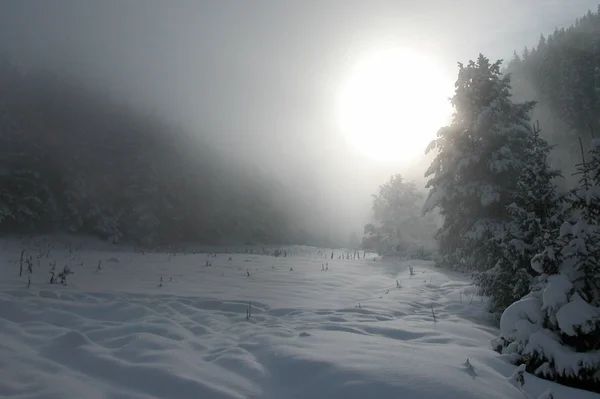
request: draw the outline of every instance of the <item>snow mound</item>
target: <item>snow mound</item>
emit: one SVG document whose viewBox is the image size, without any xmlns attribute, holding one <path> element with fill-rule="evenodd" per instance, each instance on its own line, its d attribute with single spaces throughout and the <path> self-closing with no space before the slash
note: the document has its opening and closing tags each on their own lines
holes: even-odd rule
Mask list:
<svg viewBox="0 0 600 399">
<path fill-rule="evenodd" d="M 542 294 L 543 305 L 542 309 L 547 310 L 558 309 L 568 302 L 568 296 L 572 288 L 572 283 L 570 282 L 568 277 L 562 274 L 558 274 L 549 276 L 547 284 Z"/>
<path fill-rule="evenodd" d="M 543 318 L 543 314 L 541 311 L 541 303 L 539 299 L 534 297 L 528 297 L 514 303 L 507 308 L 501 316 L 500 325 L 500 331 L 502 336 L 509 341 L 523 341 L 529 338 L 532 333 L 540 329 Z"/>
<path fill-rule="evenodd" d="M 594 331 L 595 327 L 600 321 L 600 309 L 583 300 L 576 292 L 570 299 L 570 302 L 561 307 L 556 314 L 556 319 L 561 330 L 566 334 L 570 336 L 574 336 L 577 334 L 576 329 L 580 329 L 583 333 L 588 334 Z"/>
</svg>

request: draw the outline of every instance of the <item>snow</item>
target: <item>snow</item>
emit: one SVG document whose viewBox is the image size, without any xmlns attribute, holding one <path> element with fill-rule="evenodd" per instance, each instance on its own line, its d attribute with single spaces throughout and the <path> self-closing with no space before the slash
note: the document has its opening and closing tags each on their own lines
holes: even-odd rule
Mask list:
<svg viewBox="0 0 600 399">
<path fill-rule="evenodd" d="M 571 282 L 568 277 L 563 274 L 549 275 L 547 284 L 542 293 L 543 309 L 558 309 L 568 302 L 568 296 L 573 287 Z"/>
<path fill-rule="evenodd" d="M 486 207 L 496 203 L 500 201 L 500 194 L 495 186 L 489 185 L 483 185 L 481 188 L 481 195 L 480 200 L 482 207 Z"/>
<path fill-rule="evenodd" d="M 531 335 L 525 349 L 524 354 L 541 354 L 549 362 L 553 364 L 558 373 L 564 376 L 573 378 L 578 376 L 579 372 L 585 368 L 595 368 L 600 362 L 600 352 L 576 352 L 571 348 L 561 344 L 559 337 L 554 333 L 547 329 L 540 329 Z"/>
<path fill-rule="evenodd" d="M 522 256 L 525 254 L 526 246 L 523 240 L 514 238 L 510 239 L 509 243 L 512 248 L 518 253 Z"/>
<path fill-rule="evenodd" d="M 410 261 L 416 275 L 409 276 L 408 263 L 396 259 L 380 260 L 372 255 L 360 260 L 335 260 L 317 256 L 318 248 L 289 247 L 287 258 L 231 252 L 210 256 L 206 254 L 140 253 L 123 249 L 113 250 L 86 241 L 79 250 L 39 239 L 27 244 L 27 252 L 34 260 L 31 288 L 27 288 L 28 275 L 18 276 L 20 257 L 24 244 L 13 239 L 0 242 L 0 398 L 112 398 L 117 399 L 184 398 L 431 398 L 458 399 L 481 398 L 523 398 L 524 393 L 536 398 L 551 389 L 554 398 L 600 398 L 595 394 L 554 384 L 525 373 L 523 388 L 510 383 L 516 368 L 490 349 L 489 342 L 501 332 L 488 322 L 485 303 L 465 276 L 436 269 L 427 261 Z M 71 267 L 76 273 L 68 278 L 68 286 L 48 284 L 49 262 Z M 516 321 L 503 316 L 502 333 Z M 535 317 L 523 304 L 520 313 Z"/>
<path fill-rule="evenodd" d="M 535 370 L 536 374 L 552 377 L 555 373 L 572 378 L 577 377 L 584 369 L 595 369 L 600 362 L 600 351 L 577 352 L 572 348 L 562 344 L 560 337 L 555 332 L 543 327 L 544 317 L 543 303 L 546 308 L 557 309 L 556 319 L 561 330 L 568 335 L 576 335 L 575 328 L 580 328 L 585 332 L 592 331 L 600 316 L 600 309 L 591 306 L 575 293 L 568 303 L 567 292 L 571 289 L 571 284 L 565 276 L 560 274 L 548 277 L 548 283 L 540 299 L 534 295 L 530 295 L 516 302 L 507 308 L 501 317 L 500 326 L 501 333 L 505 340 L 512 342 L 501 351 L 508 361 L 514 362 L 519 360 L 517 353 L 527 356 L 538 357 L 544 360 L 543 364 Z M 560 397 L 553 393 L 555 397 Z"/>
<path fill-rule="evenodd" d="M 549 389 L 545 391 L 537 398 L 540 399 L 554 399 L 554 397 L 552 391 Z"/>
<path fill-rule="evenodd" d="M 570 222 L 566 221 L 560 226 L 559 236 L 562 237 L 573 234 L 573 226 Z"/>
<path fill-rule="evenodd" d="M 500 322 L 500 331 L 503 337 L 510 341 L 524 341 L 535 331 L 540 330 L 543 319 L 543 315 L 541 311 L 541 303 L 539 299 L 534 297 L 526 297 L 510 305 L 502 314 Z"/>
<path fill-rule="evenodd" d="M 556 318 L 559 326 L 562 331 L 569 336 L 573 336 L 577 335 L 576 328 L 580 329 L 582 333 L 589 334 L 594 331 L 595 327 L 600 321 L 600 309 L 590 304 L 582 299 L 576 292 L 570 299 L 570 302 L 560 308 L 556 314 Z"/>
</svg>

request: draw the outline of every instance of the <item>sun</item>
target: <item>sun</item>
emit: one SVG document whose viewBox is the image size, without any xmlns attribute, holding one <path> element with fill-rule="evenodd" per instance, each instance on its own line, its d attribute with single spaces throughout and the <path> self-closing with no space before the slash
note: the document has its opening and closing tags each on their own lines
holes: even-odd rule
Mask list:
<svg viewBox="0 0 600 399">
<path fill-rule="evenodd" d="M 435 136 L 438 129 L 449 121 L 452 110 L 448 101 L 449 91 L 452 87 L 433 59 L 406 48 L 396 48 L 373 51 L 365 55 L 354 65 L 339 93 L 338 110 L 338 122 L 341 130 L 346 138 L 357 150 L 374 159 L 382 161 L 404 162 L 412 160 L 423 154 L 427 145 Z"/>
</svg>

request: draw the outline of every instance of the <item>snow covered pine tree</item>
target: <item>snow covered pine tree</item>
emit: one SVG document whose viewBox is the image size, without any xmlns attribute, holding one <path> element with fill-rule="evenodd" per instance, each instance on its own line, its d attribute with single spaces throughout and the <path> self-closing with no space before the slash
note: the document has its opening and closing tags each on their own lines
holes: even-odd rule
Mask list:
<svg viewBox="0 0 600 399">
<path fill-rule="evenodd" d="M 517 181 L 517 190 L 508 208 L 510 219 L 498 241 L 500 256 L 495 266 L 491 269 L 476 276 L 476 281 L 481 288 L 482 294 L 490 297 L 490 310 L 499 316 L 510 305 L 530 293 L 533 280 L 537 274 L 530 264 L 534 255 L 542 251 L 556 234 L 564 217 L 563 211 L 564 197 L 558 194 L 554 181 L 561 173 L 549 166 L 548 156 L 552 148 L 540 135 L 539 124 L 536 124 L 532 133 L 528 138 L 526 150 L 527 158 Z"/>
<path fill-rule="evenodd" d="M 438 131 L 437 138 L 429 145 L 427 152 L 436 149 L 438 153 L 425 174 L 430 179 L 427 184 L 430 191 L 422 212 L 426 213 L 438 207 L 445 221 L 437 235 L 442 264 L 464 271 L 485 271 L 494 267 L 501 252 L 497 237 L 502 237 L 505 226 L 510 219 L 510 213 L 507 206 L 511 203 L 518 189 L 518 177 L 529 155 L 526 150 L 532 130 L 529 114 L 535 103 L 514 104 L 510 97 L 510 76 L 502 76 L 500 70 L 501 60 L 492 64 L 481 54 L 476 62 L 472 61 L 466 66 L 459 64 L 459 72 L 455 92 L 451 102 L 455 110 L 452 123 Z"/>
<path fill-rule="evenodd" d="M 526 364 L 527 370 L 539 376 L 558 381 L 562 383 L 600 392 L 600 187 L 600 140 L 594 140 L 590 152 L 591 160 L 577 165 L 581 177 L 578 187 L 571 192 L 570 199 L 574 217 L 562 225 L 559 232 L 546 248 L 532 259 L 531 265 L 540 276 L 533 292 L 506 309 L 502 316 L 500 325 L 502 337 L 497 341 L 497 349 L 511 357 L 513 362 Z"/>
</svg>

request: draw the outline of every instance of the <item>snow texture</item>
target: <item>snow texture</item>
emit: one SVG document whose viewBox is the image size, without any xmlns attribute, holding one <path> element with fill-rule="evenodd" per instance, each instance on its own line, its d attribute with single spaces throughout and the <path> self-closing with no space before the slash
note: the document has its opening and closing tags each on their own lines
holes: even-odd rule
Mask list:
<svg viewBox="0 0 600 399">
<path fill-rule="evenodd" d="M 519 359 L 511 356 L 517 352 L 526 355 L 540 355 L 548 361 L 536 370 L 536 374 L 547 375 L 551 373 L 550 362 L 561 375 L 568 377 L 576 377 L 583 368 L 591 368 L 600 363 L 600 352 L 578 352 L 567 346 L 563 345 L 558 335 L 552 331 L 543 328 L 544 313 L 541 300 L 532 295 L 518 301 L 506 309 L 501 318 L 500 327 L 502 336 L 511 343 L 502 352 L 511 360 Z M 559 307 L 557 318 L 560 328 L 569 335 L 575 335 L 574 327 L 580 327 L 584 329 L 591 329 L 599 314 L 597 309 L 580 299 L 567 303 L 565 292 L 569 286 L 562 275 L 556 275 L 544 290 L 543 301 L 545 305 Z"/>
<path fill-rule="evenodd" d="M 564 333 L 570 336 L 577 336 L 576 328 L 580 329 L 583 333 L 588 334 L 594 331 L 597 324 L 600 323 L 600 309 L 583 300 L 576 292 L 571 298 L 570 302 L 560 308 L 557 313 L 556 317 L 559 327 Z"/>
<path fill-rule="evenodd" d="M 567 303 L 569 293 L 572 289 L 572 284 L 567 276 L 560 274 L 548 276 L 548 281 L 542 295 L 543 303 L 543 309 L 550 310 L 559 308 Z"/>
<path fill-rule="evenodd" d="M 462 275 L 441 273 L 428 262 L 411 260 L 415 275 L 409 276 L 407 263 L 396 259 L 380 260 L 372 255 L 360 260 L 326 260 L 317 248 L 289 247 L 287 258 L 231 252 L 210 257 L 206 254 L 143 253 L 123 250 L 115 251 L 84 241 L 82 250 L 40 240 L 25 244 L 15 240 L 1 240 L 0 311 L 0 398 L 176 399 L 305 398 L 366 398 L 523 399 L 523 391 L 536 398 L 551 388 L 555 399 L 600 398 L 595 394 L 568 388 L 526 374 L 524 387 L 516 388 L 508 379 L 516 369 L 489 348 L 489 341 L 500 332 L 486 321 L 485 303 L 475 296 L 476 289 Z M 538 323 L 539 317 L 525 301 L 503 316 L 502 333 L 520 331 L 514 326 L 526 316 Z M 70 266 L 75 272 L 65 285 L 48 284 L 49 262 Z M 18 276 L 21 249 L 34 256 L 31 288 L 27 288 L 28 275 Z M 577 317 L 564 323 L 582 322 Z"/>
<path fill-rule="evenodd" d="M 543 319 L 543 314 L 541 311 L 541 303 L 539 299 L 534 297 L 528 297 L 514 303 L 505 310 L 501 317 L 500 324 L 500 331 L 503 337 L 510 341 L 521 341 L 525 340 L 535 331 L 540 330 Z"/>
</svg>

